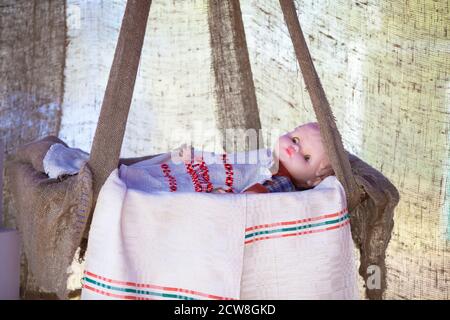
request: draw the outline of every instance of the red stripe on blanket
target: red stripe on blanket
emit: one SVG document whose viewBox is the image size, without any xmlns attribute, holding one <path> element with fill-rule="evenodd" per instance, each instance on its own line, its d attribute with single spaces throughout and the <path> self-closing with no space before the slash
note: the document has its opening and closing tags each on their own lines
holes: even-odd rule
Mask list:
<svg viewBox="0 0 450 320">
<path fill-rule="evenodd" d="M 97 289 L 85 284 L 83 284 L 83 288 L 84 288 L 99 294 L 115 298 L 127 300 L 153 300 L 155 299 L 134 296 L 120 295 L 111 293 Z"/>
<path fill-rule="evenodd" d="M 330 227 L 323 229 L 312 230 L 287 234 L 277 235 L 273 236 L 269 236 L 251 239 L 252 240 L 245 241 L 245 244 L 250 244 L 254 242 L 265 240 L 280 238 L 284 238 L 287 237 L 304 235 L 309 234 L 319 233 L 336 229 L 343 227 L 350 223 L 350 221 L 348 220 L 344 222 L 344 223 Z"/>
<path fill-rule="evenodd" d="M 191 294 L 208 298 L 212 299 L 223 300 L 235 300 L 235 299 L 208 294 L 192 290 L 184 289 L 180 288 L 168 287 L 161 286 L 149 284 L 138 283 L 115 280 L 100 276 L 88 271 L 84 271 L 84 274 L 103 281 L 110 283 L 122 285 L 131 286 L 139 288 L 148 288 L 161 290 L 166 291 L 175 292 L 179 292 Z"/>
<path fill-rule="evenodd" d="M 336 213 L 330 214 L 326 214 L 321 216 L 302 219 L 300 220 L 292 221 L 278 222 L 276 223 L 259 225 L 251 227 L 245 229 L 245 232 L 263 228 L 272 227 L 291 225 L 295 224 L 308 222 L 320 220 L 324 219 L 337 217 L 337 216 L 345 214 L 347 212 L 347 208 L 343 210 Z"/>
</svg>

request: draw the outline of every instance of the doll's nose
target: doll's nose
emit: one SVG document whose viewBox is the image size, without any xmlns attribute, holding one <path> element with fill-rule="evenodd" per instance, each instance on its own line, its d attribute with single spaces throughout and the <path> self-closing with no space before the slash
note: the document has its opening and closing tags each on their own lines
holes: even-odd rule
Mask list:
<svg viewBox="0 0 450 320">
<path fill-rule="evenodd" d="M 292 148 L 290 149 L 296 153 L 299 151 L 299 146 L 297 145 L 293 145 L 289 148 Z"/>
<path fill-rule="evenodd" d="M 294 153 L 297 153 L 299 149 L 298 147 L 299 146 L 291 145 L 286 149 L 289 151 L 287 151 L 291 157 Z"/>
</svg>

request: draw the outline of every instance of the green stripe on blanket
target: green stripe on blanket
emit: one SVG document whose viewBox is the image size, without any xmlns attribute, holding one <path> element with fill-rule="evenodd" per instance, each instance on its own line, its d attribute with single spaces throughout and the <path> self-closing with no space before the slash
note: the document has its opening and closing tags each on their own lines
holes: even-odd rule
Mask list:
<svg viewBox="0 0 450 320">
<path fill-rule="evenodd" d="M 112 286 L 99 281 L 93 279 L 89 277 L 84 277 L 83 280 L 99 287 L 101 287 L 110 290 L 119 292 L 132 293 L 142 295 L 148 295 L 157 296 L 165 298 L 179 299 L 184 300 L 198 300 L 198 299 L 191 297 L 175 294 L 170 294 L 161 292 L 157 292 L 144 290 L 138 290 L 133 288 L 121 287 Z"/>
<path fill-rule="evenodd" d="M 247 239 L 258 236 L 259 235 L 264 235 L 277 233 L 281 233 L 294 231 L 306 229 L 309 229 L 322 226 L 330 226 L 335 224 L 339 224 L 339 223 L 348 219 L 349 219 L 349 215 L 347 214 L 339 218 L 334 220 L 330 220 L 318 223 L 312 224 L 299 225 L 297 226 L 287 228 L 264 230 L 259 231 L 250 233 L 245 236 L 245 239 Z"/>
</svg>

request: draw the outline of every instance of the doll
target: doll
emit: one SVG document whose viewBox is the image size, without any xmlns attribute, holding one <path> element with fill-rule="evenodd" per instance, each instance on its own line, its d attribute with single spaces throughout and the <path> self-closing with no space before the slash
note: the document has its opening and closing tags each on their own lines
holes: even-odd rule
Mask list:
<svg viewBox="0 0 450 320">
<path fill-rule="evenodd" d="M 274 152 L 274 158 L 278 165 L 278 170 L 272 170 L 272 180 L 266 182 L 262 184 L 256 184 L 245 190 L 244 193 L 255 193 L 276 192 L 302 190 L 309 189 L 315 187 L 326 177 L 334 174 L 329 160 L 326 154 L 321 138 L 319 125 L 315 121 L 299 126 L 292 131 L 280 136 L 275 145 Z"/>
<path fill-rule="evenodd" d="M 148 192 L 160 191 L 232 193 L 259 193 L 303 190 L 315 187 L 326 177 L 333 174 L 332 169 L 321 139 L 318 123 L 307 123 L 296 128 L 278 138 L 274 150 L 263 149 L 246 152 L 247 155 L 253 154 L 266 155 L 258 158 L 258 162 L 254 164 L 230 161 L 237 154 L 218 154 L 203 152 L 195 154 L 194 150 L 185 146 L 168 153 L 153 156 L 131 159 L 121 159 L 119 165 L 120 176 L 126 181 L 129 187 Z M 50 179 L 70 174 L 76 174 L 81 166 L 88 160 L 88 154 L 75 149 L 68 148 L 63 142 L 56 138 L 49 137 L 40 141 L 28 145 L 28 149 L 41 149 L 39 165 L 44 167 L 41 171 L 48 173 Z M 202 157 L 210 155 L 215 161 L 210 163 Z M 182 161 L 177 161 L 175 156 L 180 155 Z"/>
<path fill-rule="evenodd" d="M 309 189 L 315 187 L 326 177 L 334 174 L 333 170 L 324 148 L 321 138 L 319 125 L 315 121 L 299 126 L 292 131 L 280 136 L 275 145 L 273 153 L 274 157 L 274 164 L 271 169 L 272 175 L 272 179 L 267 181 L 262 184 L 259 183 L 255 184 L 243 191 L 243 193 L 257 193 L 280 192 L 292 191 Z M 222 193 L 222 190 L 216 190 Z"/>
<path fill-rule="evenodd" d="M 302 190 L 312 188 L 316 186 L 325 178 L 333 174 L 330 162 L 326 154 L 321 138 L 319 125 L 315 122 L 311 122 L 300 126 L 289 132 L 279 137 L 274 148 L 274 157 L 278 164 L 278 170 L 271 172 L 273 173 L 272 180 L 268 181 L 263 184 L 257 184 L 243 191 L 249 193 L 274 192 Z"/>
</svg>

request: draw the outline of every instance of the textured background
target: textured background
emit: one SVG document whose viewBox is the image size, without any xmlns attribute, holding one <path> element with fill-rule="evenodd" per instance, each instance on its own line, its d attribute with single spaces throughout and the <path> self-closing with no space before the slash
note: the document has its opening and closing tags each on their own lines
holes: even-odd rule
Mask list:
<svg viewBox="0 0 450 320">
<path fill-rule="evenodd" d="M 347 149 L 384 173 L 400 189 L 401 201 L 396 212 L 393 236 L 388 249 L 388 288 L 386 297 L 396 299 L 450 299 L 450 293 L 449 152 L 450 98 L 450 2 L 445 0 L 385 0 L 381 1 L 319 0 L 297 0 L 299 17 L 317 69 Z M 9 151 L 19 144 L 50 133 L 56 133 L 71 146 L 89 150 L 91 144 L 126 1 L 23 1 L 2 1 L 0 12 L 0 129 Z M 140 68 L 122 152 L 123 156 L 143 155 L 166 151 L 191 138 L 195 145 L 214 148 L 215 102 L 206 0 L 180 1 L 155 0 L 152 5 Z M 262 128 L 280 132 L 315 118 L 301 76 L 278 2 L 241 0 L 241 5 Z M 64 18 L 67 19 L 67 40 L 64 31 Z"/>
<path fill-rule="evenodd" d="M 65 1 L 40 0 L 28 1 L 23 0 L 19 1 L 1 0 L 0 5 L 0 136 L 4 141 L 7 154 L 11 152 L 19 145 L 50 134 L 57 135 L 60 128 L 62 103 L 64 92 L 64 73 L 66 42 Z M 14 226 L 14 209 L 11 205 L 9 192 L 6 184 L 4 192 L 4 199 L 5 223 L 10 226 Z"/>
<path fill-rule="evenodd" d="M 61 119 L 61 108 L 63 93 L 63 77 L 65 58 L 65 32 L 64 1 L 19 1 L 1 0 L 0 7 L 0 135 L 5 141 L 6 148 L 8 152 L 23 142 L 32 140 L 39 136 L 58 133 Z"/>
</svg>

